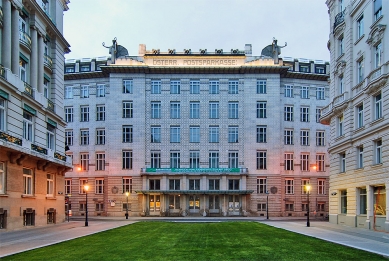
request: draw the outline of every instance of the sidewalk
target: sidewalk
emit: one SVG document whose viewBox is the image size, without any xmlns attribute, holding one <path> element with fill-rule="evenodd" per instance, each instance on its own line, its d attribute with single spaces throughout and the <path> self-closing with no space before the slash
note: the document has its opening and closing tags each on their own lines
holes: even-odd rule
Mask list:
<svg viewBox="0 0 389 261">
<path fill-rule="evenodd" d="M 57 243 L 92 234 L 141 221 L 159 220 L 164 221 L 195 222 L 209 222 L 239 220 L 260 222 L 275 227 L 347 246 L 379 254 L 384 256 L 389 257 L 389 233 L 380 232 L 331 224 L 323 221 L 311 221 L 311 226 L 306 228 L 306 221 L 301 219 L 272 218 L 268 220 L 261 218 L 238 217 L 216 218 L 211 217 L 159 218 L 148 217 L 144 218 L 137 218 L 131 217 L 127 220 L 121 217 L 93 217 L 89 222 L 89 226 L 85 228 L 82 218 L 68 222 L 53 225 L 44 227 L 33 227 L 21 230 L 5 232 L 0 232 L 0 258 L 9 255 Z"/>
</svg>

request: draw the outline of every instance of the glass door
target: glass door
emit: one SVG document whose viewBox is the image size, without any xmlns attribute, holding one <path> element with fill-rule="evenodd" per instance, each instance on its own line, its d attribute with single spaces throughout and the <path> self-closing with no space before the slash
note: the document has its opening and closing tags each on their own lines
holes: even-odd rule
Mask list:
<svg viewBox="0 0 389 261">
<path fill-rule="evenodd" d="M 228 208 L 229 215 L 239 215 L 240 213 L 240 196 L 238 195 L 229 195 Z"/>
<path fill-rule="evenodd" d="M 197 195 L 190 195 L 189 198 L 189 212 L 192 213 L 199 213 L 200 205 L 200 197 Z"/>
<path fill-rule="evenodd" d="M 149 207 L 150 215 L 159 215 L 160 213 L 160 195 L 149 195 Z"/>
</svg>

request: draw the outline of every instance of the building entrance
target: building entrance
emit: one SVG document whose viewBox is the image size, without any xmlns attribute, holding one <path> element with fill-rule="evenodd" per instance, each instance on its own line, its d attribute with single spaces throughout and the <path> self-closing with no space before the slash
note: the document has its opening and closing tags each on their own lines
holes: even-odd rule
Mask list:
<svg viewBox="0 0 389 261">
<path fill-rule="evenodd" d="M 152 215 L 160 215 L 160 210 L 161 212 L 160 206 L 161 202 L 160 201 L 160 195 L 149 195 L 149 214 Z"/>
<path fill-rule="evenodd" d="M 197 195 L 189 195 L 189 213 L 199 213 L 200 207 L 200 197 Z"/>
<path fill-rule="evenodd" d="M 228 206 L 228 214 L 231 215 L 239 215 L 240 213 L 240 196 L 238 195 L 229 195 Z"/>
</svg>

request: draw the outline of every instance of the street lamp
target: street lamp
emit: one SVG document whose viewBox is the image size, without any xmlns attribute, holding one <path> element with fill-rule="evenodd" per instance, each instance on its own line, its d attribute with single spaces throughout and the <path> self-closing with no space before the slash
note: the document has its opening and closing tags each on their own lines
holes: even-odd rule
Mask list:
<svg viewBox="0 0 389 261">
<path fill-rule="evenodd" d="M 88 193 L 89 185 L 85 184 L 84 187 L 85 192 L 86 196 L 85 212 L 85 226 L 88 226 L 88 203 L 87 205 L 88 201 Z"/>
<path fill-rule="evenodd" d="M 267 219 L 266 217 L 267 221 L 269 218 L 269 214 L 268 207 L 269 209 L 268 198 L 269 192 L 267 189 L 266 193 L 267 197 L 266 204 L 266 211 Z"/>
<path fill-rule="evenodd" d="M 309 200 L 309 196 L 311 187 L 308 183 L 306 186 L 307 196 L 308 201 L 307 206 L 307 227 L 310 227 L 309 212 L 309 204 L 310 206 Z"/>
<path fill-rule="evenodd" d="M 128 218 L 128 200 L 129 192 L 128 191 L 124 194 L 126 194 L 126 198 L 127 202 L 126 207 L 126 214 L 125 215 L 127 220 Z"/>
</svg>

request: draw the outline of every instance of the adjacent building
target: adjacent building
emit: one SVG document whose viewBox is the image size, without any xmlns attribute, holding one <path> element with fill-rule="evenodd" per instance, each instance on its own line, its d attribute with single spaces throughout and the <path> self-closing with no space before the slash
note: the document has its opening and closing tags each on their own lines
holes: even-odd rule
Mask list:
<svg viewBox="0 0 389 261">
<path fill-rule="evenodd" d="M 64 53 L 68 52 L 69 45 L 63 37 L 63 12 L 68 9 L 67 5 L 69 1 L 65 0 L 2 0 L 0 8 L 0 44 L 1 48 L 0 63 L 0 229 L 18 229 L 28 226 L 39 226 L 63 221 L 65 217 L 65 211 L 64 177 L 66 170 L 72 167 L 70 158 L 65 157 L 65 128 L 63 100 L 64 68 Z"/>
<path fill-rule="evenodd" d="M 330 158 L 330 200 L 329 219 L 332 223 L 389 232 L 389 174 L 388 170 L 389 156 L 389 88 L 388 80 L 389 72 L 389 34 L 386 28 L 389 21 L 389 2 L 380 0 L 328 0 L 326 3 L 329 9 L 331 29 L 328 45 L 331 54 L 330 89 L 330 102 L 322 111 L 321 122 L 330 126 L 330 144 L 329 148 Z"/>
<path fill-rule="evenodd" d="M 195 52 L 188 48 L 180 52 L 173 49 L 163 52 L 158 49 L 146 50 L 146 45 L 140 44 L 138 56 L 129 56 L 127 50 L 114 40 L 110 48 L 110 57 L 67 60 L 65 66 L 64 113 L 67 124 L 65 135 L 66 144 L 69 148 L 67 155 L 73 158 L 73 170 L 66 173 L 65 192 L 68 198 L 68 206 L 74 215 L 84 215 L 87 205 L 89 215 L 124 216 L 127 210 L 130 216 L 185 216 L 189 215 L 216 216 L 267 216 L 267 210 L 270 216 L 306 216 L 308 208 L 307 184 L 311 185 L 309 203 L 311 216 L 325 218 L 328 213 L 329 159 L 327 154 L 329 127 L 319 123 L 321 109 L 329 103 L 328 62 L 303 59 L 279 58 L 280 48 L 276 41 L 262 50 L 261 56 L 253 56 L 251 44 L 246 45 L 244 50 L 200 50 Z M 89 184 L 89 190 L 85 191 L 85 184 Z"/>
</svg>

